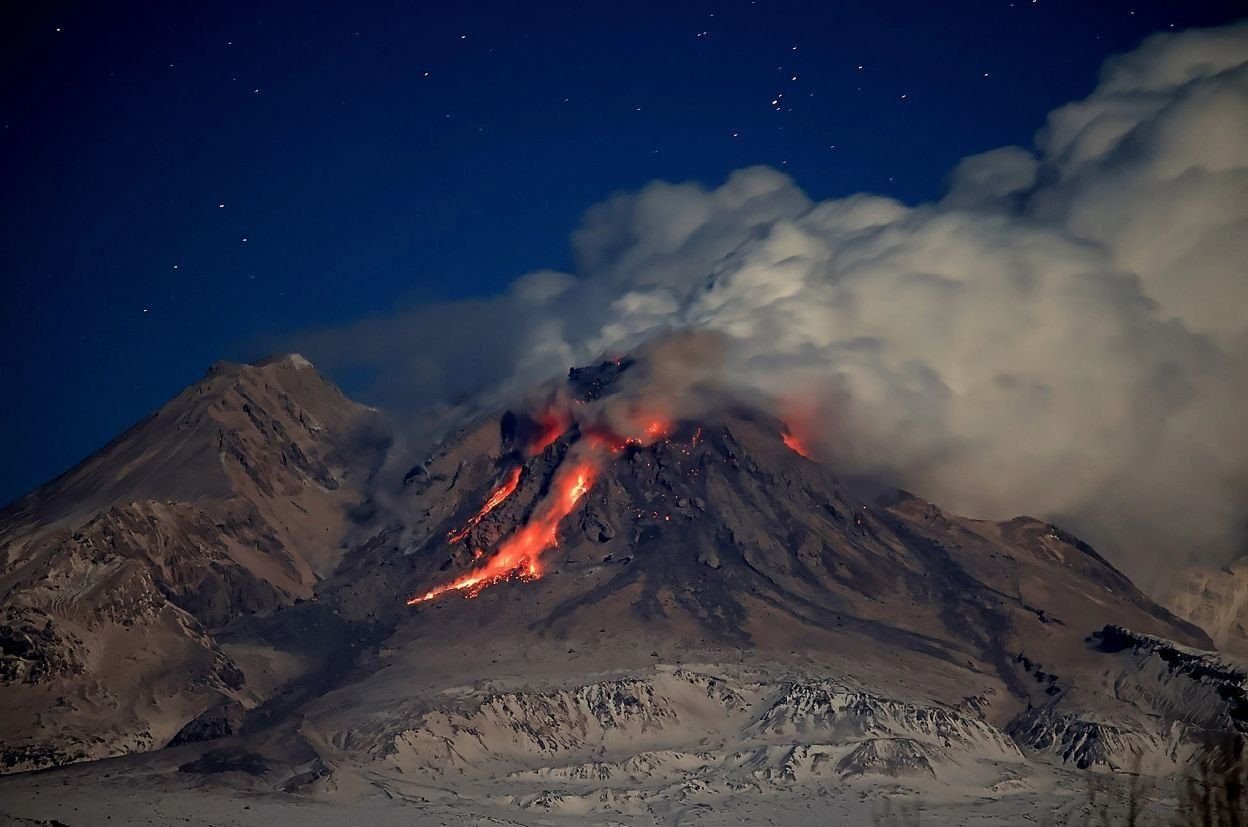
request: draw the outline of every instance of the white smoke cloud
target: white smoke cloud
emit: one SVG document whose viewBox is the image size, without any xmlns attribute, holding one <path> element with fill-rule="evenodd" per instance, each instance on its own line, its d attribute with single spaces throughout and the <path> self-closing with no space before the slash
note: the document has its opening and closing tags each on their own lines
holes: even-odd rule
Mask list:
<svg viewBox="0 0 1248 827">
<path fill-rule="evenodd" d="M 495 299 L 425 308 L 317 334 L 299 345 L 328 367 L 365 366 L 404 402 L 454 401 L 480 392 L 515 390 L 675 328 L 721 333 L 725 371 L 744 386 L 770 394 L 805 420 L 820 454 L 846 472 L 887 478 L 954 511 L 993 519 L 1028 513 L 1057 517 L 1103 547 L 1134 576 L 1148 582 L 1162 563 L 1239 552 L 1248 511 L 1248 217 L 1248 25 L 1152 37 L 1134 52 L 1108 62 L 1092 95 L 1052 112 L 1033 149 L 1011 146 L 965 159 L 953 170 L 945 199 L 915 208 L 869 193 L 813 204 L 788 177 L 770 168 L 741 169 L 718 188 L 656 182 L 592 208 L 572 238 L 575 273 L 529 273 Z"/>
</svg>

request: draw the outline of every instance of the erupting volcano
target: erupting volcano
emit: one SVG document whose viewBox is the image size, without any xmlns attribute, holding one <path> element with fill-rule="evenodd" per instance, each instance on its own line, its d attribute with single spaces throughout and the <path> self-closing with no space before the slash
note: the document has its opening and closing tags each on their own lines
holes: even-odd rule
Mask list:
<svg viewBox="0 0 1248 827">
<path fill-rule="evenodd" d="M 533 580 L 541 577 L 540 554 L 557 544 L 558 526 L 593 485 L 597 470 L 594 462 L 589 460 L 568 460 L 570 466 L 560 466 L 552 486 L 552 493 L 538 508 L 537 514 L 498 548 L 497 552 L 480 567 L 451 582 L 434 588 L 407 601 L 409 606 L 425 602 L 451 591 L 459 591 L 469 598 L 474 597 L 487 587 L 510 579 Z M 518 468 L 506 485 L 495 492 L 477 517 L 463 531 L 468 529 L 513 491 L 520 475 Z"/>
<path fill-rule="evenodd" d="M 1248 827 L 1248 438 L 1248 277 L 1248 3 L 1046 3 L 991 12 L 930 4 L 726 3 L 468 7 L 388 3 L 254 20 L 242 4 L 161 4 L 123 21 L 31 2 L 6 30 L 17 48 L 3 140 L 39 159 L 4 176 L 30 217 L 11 235 L 13 301 L 31 324 L 9 327 L 8 438 L 0 505 L 0 825 L 359 826 L 822 827 L 826 825 Z M 219 362 L 139 420 L 145 401 L 216 344 L 242 352 L 271 342 L 296 345 L 348 383 L 346 393 L 298 352 L 242 364 Z M 69 469 L 67 461 L 128 411 L 138 421 Z M 342 157 L 327 172 L 300 161 Z"/>
<path fill-rule="evenodd" d="M 1208 639 L 1154 605 L 1092 550 L 1054 526 L 1022 517 L 1002 524 L 959 518 L 900 491 L 863 500 L 824 463 L 805 460 L 819 420 L 782 406 L 776 412 L 717 392 L 682 389 L 641 357 L 572 369 L 563 385 L 533 390 L 516 408 L 475 416 L 420 459 L 368 514 L 344 497 L 362 533 L 306 600 L 284 591 L 285 608 L 265 610 L 275 593 L 243 569 L 226 569 L 196 546 L 201 535 L 231 549 L 258 543 L 244 518 L 256 505 L 141 502 L 109 510 L 74 533 L 57 531 L 29 548 L 60 562 L 17 592 L 40 599 L 44 582 L 67 583 L 94 567 L 92 622 L 115 610 L 117 595 L 137 597 L 129 614 L 101 629 L 57 608 L 87 597 L 71 595 L 36 614 L 30 603 L 0 617 L 0 684 L 22 702 L 0 708 L 0 722 L 26 739 L 0 749 L 0 772 L 130 751 L 134 733 L 163 732 L 176 778 L 243 765 L 282 782 L 281 795 L 316 793 L 366 774 L 393 789 L 452 790 L 428 823 L 461 823 L 501 800 L 597 821 L 620 821 L 619 800 L 668 814 L 675 782 L 704 810 L 766 796 L 805 805 L 875 774 L 889 784 L 976 776 L 976 791 L 1044 772 L 1050 760 L 1122 766 L 1135 758 L 1137 744 L 1173 744 L 1179 761 L 1210 731 L 1242 731 L 1244 675 L 1197 651 Z M 350 406 L 298 361 L 289 361 L 211 377 L 132 435 L 123 452 L 96 457 L 78 479 L 117 478 L 116 458 L 178 456 L 199 406 L 233 413 L 194 435 L 205 446 L 217 446 L 221 427 L 239 435 L 261 480 L 305 492 L 292 508 L 313 511 L 331 481 L 310 461 L 292 477 L 286 434 L 298 434 L 300 450 L 328 462 L 356 443 L 304 423 L 337 422 L 341 433 L 368 411 Z M 87 672 L 90 653 L 139 634 L 159 644 L 146 662 L 107 658 Z M 80 732 L 105 731 L 125 698 L 137 699 L 128 730 L 96 753 L 83 752 Z M 168 676 L 171 662 L 185 678 L 175 698 L 189 702 L 175 728 L 148 689 Z M 220 645 L 201 630 L 223 620 L 218 600 L 230 583 L 244 586 Z M 202 570 L 193 590 L 179 593 L 150 556 L 162 548 L 175 577 Z M 256 548 L 265 573 L 308 538 L 292 535 L 285 546 Z M 342 483 L 364 480 L 379 458 L 334 469 Z M 172 598 L 201 614 L 170 632 L 166 619 L 184 611 Z M 1191 730 L 1176 729 L 1174 709 L 1198 711 Z M 816 823 L 862 823 L 831 810 Z M 239 415 L 262 400 L 273 417 Z M 148 778 L 158 758 L 144 758 L 136 771 Z M 274 668 L 288 687 L 269 695 Z M 1101 737 L 1108 717 L 1123 736 Z M 334 744 L 332 755 L 308 758 L 322 744 Z M 123 564 L 144 574 L 118 581 Z M 432 601 L 452 591 L 473 600 Z M 258 715 L 239 708 L 265 698 Z M 255 651 L 275 653 L 253 668 Z"/>
<path fill-rule="evenodd" d="M 566 434 L 571 441 L 572 453 L 564 456 L 554 472 L 549 494 L 537 505 L 531 518 L 507 537 L 484 563 L 458 578 L 406 600 L 413 606 L 454 590 L 473 598 L 490 585 L 509 580 L 533 581 L 542 576 L 541 555 L 557 544 L 558 526 L 593 485 L 603 465 L 629 448 L 650 446 L 671 436 L 676 426 L 669 417 L 649 408 L 629 407 L 627 415 L 615 417 L 624 424 L 609 425 L 600 402 L 595 404 L 613 385 L 614 380 L 631 364 L 620 360 L 605 363 L 597 370 L 572 371 L 573 382 L 580 380 L 581 397 L 562 407 L 549 403 L 538 415 L 517 417 L 536 426 L 536 432 L 522 427 L 519 452 L 536 459 Z M 502 484 L 494 489 L 483 505 L 465 525 L 446 534 L 451 545 L 460 543 L 516 491 L 523 475 L 522 465 L 512 469 Z M 475 548 L 473 560 L 481 559 L 486 553 Z"/>
</svg>

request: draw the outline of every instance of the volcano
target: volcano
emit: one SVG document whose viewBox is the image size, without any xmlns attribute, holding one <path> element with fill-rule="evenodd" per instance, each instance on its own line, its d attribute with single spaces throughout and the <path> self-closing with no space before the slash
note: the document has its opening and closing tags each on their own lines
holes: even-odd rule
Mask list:
<svg viewBox="0 0 1248 827">
<path fill-rule="evenodd" d="M 577 369 L 513 407 L 473 417 L 399 477 L 385 472 L 386 439 L 374 413 L 347 400 L 300 358 L 218 369 L 85 464 L 6 510 L 2 524 L 4 760 L 9 771 L 74 764 L 0 781 L 6 808 L 21 817 L 72 820 L 69 808 L 104 799 L 127 816 L 265 824 L 291 816 L 332 821 L 345 805 L 379 823 L 438 823 L 468 819 L 553 823 L 823 823 L 873 818 L 893 797 L 912 798 L 953 823 L 1040 808 L 1058 818 L 1078 811 L 1089 771 L 1176 774 L 1217 735 L 1248 728 L 1248 674 L 1214 649 L 1203 630 L 1161 608 L 1086 544 L 1054 525 L 1025 516 L 999 523 L 952 516 L 911 493 L 851 487 L 766 407 L 719 390 L 697 389 L 697 404 L 660 392 L 644 354 Z M 150 795 L 121 800 L 117 777 Z"/>
</svg>

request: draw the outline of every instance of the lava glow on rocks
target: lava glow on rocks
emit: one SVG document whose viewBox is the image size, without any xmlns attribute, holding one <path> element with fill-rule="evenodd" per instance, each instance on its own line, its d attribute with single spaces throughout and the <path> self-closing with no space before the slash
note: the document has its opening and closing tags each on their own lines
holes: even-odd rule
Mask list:
<svg viewBox="0 0 1248 827">
<path fill-rule="evenodd" d="M 781 436 L 783 441 L 786 446 L 796 453 L 808 459 L 811 459 L 810 455 L 802 441 L 794 434 L 787 430 L 782 432 Z"/>
<path fill-rule="evenodd" d="M 608 428 L 580 425 L 580 437 L 588 450 L 566 460 L 556 470 L 551 493 L 538 507 L 527 523 L 503 541 L 491 556 L 474 550 L 474 559 L 485 561 L 461 577 L 407 600 L 407 605 L 417 605 L 454 590 L 471 599 L 489 586 L 509 580 L 531 581 L 542 577 L 541 554 L 558 545 L 557 534 L 559 524 L 593 486 L 602 463 L 608 454 L 617 454 L 629 446 L 646 446 L 667 438 L 673 430 L 673 422 L 647 411 L 629 429 L 635 435 L 621 436 Z M 538 455 L 570 428 L 573 418 L 556 410 L 547 410 L 535 419 L 540 431 L 527 447 L 531 455 Z M 516 490 L 521 476 L 521 468 L 516 468 L 466 525 L 447 535 L 452 544 L 462 541 L 477 524 Z"/>
<path fill-rule="evenodd" d="M 560 523 L 592 487 L 597 477 L 597 464 L 591 460 L 582 459 L 560 468 L 556 475 L 553 494 L 543 503 L 529 522 L 505 540 L 484 564 L 455 580 L 408 600 L 408 605 L 414 605 L 431 600 L 448 592 L 457 591 L 469 598 L 476 596 L 487 587 L 509 580 L 531 581 L 542 577 L 540 555 L 558 544 L 557 531 Z"/>
<path fill-rule="evenodd" d="M 557 440 L 568 428 L 570 423 L 567 417 L 554 410 L 550 410 L 545 412 L 535 420 L 540 430 L 529 446 L 529 454 L 538 455 Z"/>
<path fill-rule="evenodd" d="M 522 467 L 515 467 L 502 485 L 492 493 L 480 510 L 460 529 L 447 535 L 450 543 L 454 544 L 463 540 L 472 528 L 504 501 L 516 490 L 522 473 Z"/>
<path fill-rule="evenodd" d="M 617 453 L 629 446 L 639 446 L 650 445 L 667 437 L 672 431 L 673 427 L 671 422 L 661 419 L 650 419 L 640 430 L 641 436 L 632 436 L 624 437 L 609 430 L 597 428 L 586 428 L 584 434 L 590 445 L 605 449 L 613 453 Z"/>
</svg>

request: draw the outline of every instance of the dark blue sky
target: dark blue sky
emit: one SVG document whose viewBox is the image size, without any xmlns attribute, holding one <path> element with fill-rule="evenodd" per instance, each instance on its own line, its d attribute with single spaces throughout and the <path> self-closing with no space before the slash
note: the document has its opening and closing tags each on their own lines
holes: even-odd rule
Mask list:
<svg viewBox="0 0 1248 827">
<path fill-rule="evenodd" d="M 6 4 L 0 26 L 0 172 L 4 196 L 0 238 L 3 296 L 0 427 L 7 443 L 0 479 L 2 503 L 67 468 L 196 378 L 217 358 L 257 359 L 260 343 L 309 326 L 343 322 L 406 303 L 490 294 L 527 269 L 568 266 L 567 239 L 584 208 L 613 192 L 659 178 L 720 183 L 730 170 L 762 162 L 786 170 L 816 199 L 870 189 L 914 202 L 936 197 L 947 172 L 961 156 L 1008 143 L 1028 143 L 1049 109 L 1090 92 L 1101 61 L 1155 31 L 1228 22 L 1244 12 L 1242 3 L 1057 0 L 949 3 L 724 2 L 643 4 L 358 2 L 311 3 L 113 4 Z"/>
</svg>

